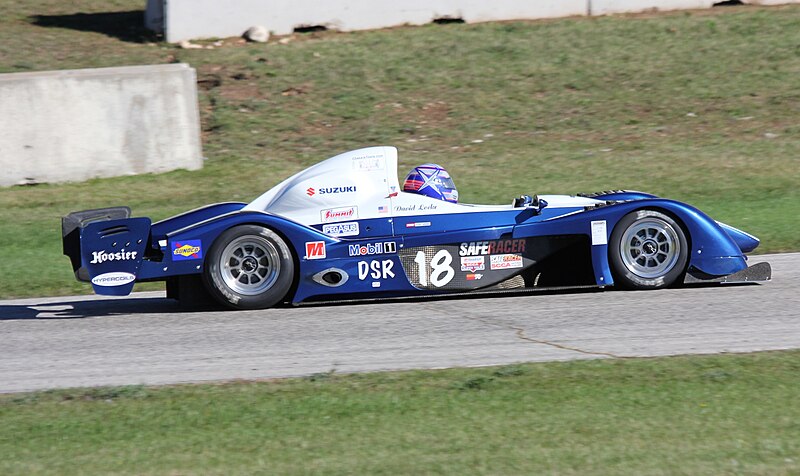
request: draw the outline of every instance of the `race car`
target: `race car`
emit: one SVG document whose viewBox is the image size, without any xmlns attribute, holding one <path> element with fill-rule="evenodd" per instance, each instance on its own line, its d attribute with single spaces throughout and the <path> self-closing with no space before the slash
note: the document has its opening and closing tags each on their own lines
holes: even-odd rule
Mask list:
<svg viewBox="0 0 800 476">
<path fill-rule="evenodd" d="M 206 294 L 228 307 L 239 309 L 267 308 L 282 303 L 386 298 L 576 286 L 657 289 L 686 283 L 764 281 L 772 277 L 768 262 L 748 267 L 745 255 L 760 244 L 754 236 L 714 220 L 691 205 L 641 192 L 609 191 L 591 194 L 520 196 L 507 205 L 480 205 L 459 203 L 452 179 L 433 165 L 415 169 L 401 187 L 397 176 L 398 154 L 394 147 L 380 146 L 347 152 L 320 162 L 280 183 L 250 203 L 216 203 L 154 223 L 146 217 L 130 217 L 130 208 L 120 207 L 74 212 L 62 218 L 63 247 L 78 280 L 90 282 L 98 295 L 128 295 L 136 282 L 166 281 L 167 297 L 188 300 Z"/>
</svg>

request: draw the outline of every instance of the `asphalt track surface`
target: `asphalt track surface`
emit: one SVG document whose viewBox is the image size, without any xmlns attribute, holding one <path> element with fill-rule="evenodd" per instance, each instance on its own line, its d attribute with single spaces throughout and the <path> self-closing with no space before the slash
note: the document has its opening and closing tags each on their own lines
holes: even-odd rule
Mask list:
<svg viewBox="0 0 800 476">
<path fill-rule="evenodd" d="M 160 292 L 138 293 L 124 299 L 89 296 L 0 301 L 0 393 L 66 387 L 137 384 L 156 384 L 300 376 L 323 372 L 353 372 L 470 366 L 593 358 L 615 358 L 755 351 L 800 348 L 800 253 L 751 257 L 751 264 L 765 260 L 773 265 L 773 281 L 764 284 L 722 285 L 645 292 L 585 291 L 538 293 L 527 295 L 294 307 L 259 311 L 184 311 Z"/>
</svg>

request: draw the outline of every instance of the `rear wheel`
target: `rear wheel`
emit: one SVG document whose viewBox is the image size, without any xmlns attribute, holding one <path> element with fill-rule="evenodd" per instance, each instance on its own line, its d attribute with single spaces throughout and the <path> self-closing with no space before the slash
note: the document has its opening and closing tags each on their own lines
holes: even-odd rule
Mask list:
<svg viewBox="0 0 800 476">
<path fill-rule="evenodd" d="M 681 277 L 685 271 L 688 258 L 688 246 L 686 236 L 680 225 L 666 214 L 653 210 L 640 210 L 624 216 L 617 224 L 611 236 L 609 247 L 609 260 L 616 281 L 624 287 L 636 289 L 657 289 L 669 286 Z"/>
<path fill-rule="evenodd" d="M 242 225 L 230 229 L 221 234 L 213 244 L 207 257 L 203 278 L 204 283 L 210 294 L 218 301 L 227 306 L 239 309 L 255 309 L 271 307 L 281 301 L 286 295 L 292 284 L 294 276 L 294 264 L 290 250 L 282 238 L 269 229 L 254 225 Z"/>
</svg>

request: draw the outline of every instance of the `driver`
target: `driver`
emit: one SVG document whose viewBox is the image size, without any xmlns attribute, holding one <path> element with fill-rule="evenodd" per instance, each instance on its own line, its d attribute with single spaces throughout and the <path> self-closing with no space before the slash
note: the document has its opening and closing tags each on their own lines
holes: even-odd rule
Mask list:
<svg viewBox="0 0 800 476">
<path fill-rule="evenodd" d="M 415 193 L 454 203 L 458 203 L 458 192 L 450 176 L 446 170 L 437 164 L 423 164 L 413 169 L 407 176 L 404 183 L 403 190 L 407 192 Z"/>
</svg>

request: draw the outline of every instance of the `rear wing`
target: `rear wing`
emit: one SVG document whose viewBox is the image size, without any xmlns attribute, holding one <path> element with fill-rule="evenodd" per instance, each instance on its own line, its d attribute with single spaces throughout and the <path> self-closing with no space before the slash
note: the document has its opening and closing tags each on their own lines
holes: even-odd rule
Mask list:
<svg viewBox="0 0 800 476">
<path fill-rule="evenodd" d="M 151 222 L 149 218 L 130 218 L 131 211 L 127 206 L 73 212 L 62 218 L 62 231 L 63 253 L 70 258 L 73 270 L 78 280 L 91 282 L 95 293 L 109 295 L 126 295 L 131 292 L 146 249 L 149 244 Z"/>
</svg>

